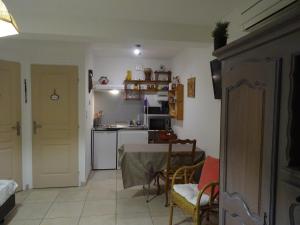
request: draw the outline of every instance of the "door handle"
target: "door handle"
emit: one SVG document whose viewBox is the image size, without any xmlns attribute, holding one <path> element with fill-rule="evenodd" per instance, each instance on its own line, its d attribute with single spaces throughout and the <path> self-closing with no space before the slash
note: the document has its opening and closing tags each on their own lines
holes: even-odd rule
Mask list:
<svg viewBox="0 0 300 225">
<path fill-rule="evenodd" d="M 37 134 L 37 130 L 40 128 L 42 128 L 42 125 L 38 124 L 35 120 L 33 123 L 33 133 L 36 134 Z"/>
<path fill-rule="evenodd" d="M 21 126 L 19 121 L 17 121 L 16 124 L 16 126 L 13 126 L 11 127 L 12 129 L 17 131 L 17 136 L 20 136 L 21 134 Z"/>
</svg>

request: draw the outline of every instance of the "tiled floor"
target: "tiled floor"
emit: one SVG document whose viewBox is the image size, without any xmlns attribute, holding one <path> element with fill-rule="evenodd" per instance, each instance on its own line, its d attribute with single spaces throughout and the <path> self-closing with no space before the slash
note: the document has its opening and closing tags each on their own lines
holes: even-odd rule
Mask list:
<svg viewBox="0 0 300 225">
<path fill-rule="evenodd" d="M 168 208 L 164 207 L 164 194 L 153 199 L 150 203 L 146 203 L 146 198 L 141 186 L 123 190 L 122 180 L 120 171 L 98 171 L 93 173 L 86 187 L 70 188 L 33 190 L 21 192 L 16 194 L 17 208 L 9 216 L 6 221 L 5 225 L 100 225 L 167 225 L 169 212 Z M 176 209 L 174 213 L 174 225 L 192 225 L 191 218 L 186 217 L 180 209 Z"/>
</svg>

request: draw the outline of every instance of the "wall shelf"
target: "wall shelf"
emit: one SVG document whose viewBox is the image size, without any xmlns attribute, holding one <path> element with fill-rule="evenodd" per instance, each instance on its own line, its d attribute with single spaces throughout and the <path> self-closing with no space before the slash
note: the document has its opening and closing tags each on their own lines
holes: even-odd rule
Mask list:
<svg viewBox="0 0 300 225">
<path fill-rule="evenodd" d="M 168 92 L 168 88 L 170 81 L 168 76 L 168 80 L 125 80 L 124 82 L 125 100 L 141 100 L 143 95 L 147 93 L 167 92 Z M 164 89 L 161 89 L 163 85 Z M 156 77 L 157 79 L 160 77 Z"/>
<path fill-rule="evenodd" d="M 169 113 L 172 118 L 179 120 L 183 120 L 183 106 L 184 92 L 184 88 L 183 84 L 177 84 L 176 87 L 168 92 L 169 109 Z"/>
</svg>

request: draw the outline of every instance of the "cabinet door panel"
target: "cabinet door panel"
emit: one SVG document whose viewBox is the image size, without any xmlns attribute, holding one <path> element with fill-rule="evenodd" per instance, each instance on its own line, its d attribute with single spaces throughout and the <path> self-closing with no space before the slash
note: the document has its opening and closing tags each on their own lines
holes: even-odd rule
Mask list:
<svg viewBox="0 0 300 225">
<path fill-rule="evenodd" d="M 116 144 L 117 140 L 116 131 L 110 132 L 99 132 L 95 131 L 94 134 L 94 169 L 115 169 L 116 167 Z"/>
<path fill-rule="evenodd" d="M 300 187 L 298 187 L 285 181 L 281 180 L 279 183 L 278 188 L 278 193 L 277 200 L 280 204 L 277 210 L 278 210 L 276 214 L 276 224 L 285 224 L 296 225 L 300 224 L 300 202 L 297 202 L 297 198 L 299 198 L 300 197 L 299 192 L 300 194 Z"/>
<path fill-rule="evenodd" d="M 274 60 L 263 60 L 261 61 L 245 62 L 237 64 L 231 68 L 226 68 L 223 72 L 223 79 L 222 122 L 221 164 L 221 185 L 220 212 L 221 210 L 220 224 L 228 225 L 233 224 L 241 224 L 250 225 L 263 224 L 271 215 L 270 207 L 269 203 L 272 199 L 273 194 L 271 186 L 272 165 L 270 161 L 274 156 L 274 150 L 276 147 L 273 142 L 273 138 L 276 133 L 276 127 L 274 123 L 276 119 L 275 111 L 277 99 L 273 96 L 277 96 L 277 82 L 280 72 L 280 61 Z"/>
</svg>

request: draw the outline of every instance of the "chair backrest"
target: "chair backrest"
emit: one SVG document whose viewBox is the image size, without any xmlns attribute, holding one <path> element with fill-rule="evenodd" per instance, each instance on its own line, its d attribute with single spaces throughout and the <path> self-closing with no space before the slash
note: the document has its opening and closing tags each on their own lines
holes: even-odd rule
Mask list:
<svg viewBox="0 0 300 225">
<path fill-rule="evenodd" d="M 183 140 L 178 139 L 176 140 L 170 140 L 169 142 L 169 146 L 167 164 L 167 172 L 169 171 L 174 172 L 180 167 L 186 165 L 193 165 L 195 162 L 196 141 L 197 140 L 191 140 L 187 139 Z M 178 148 L 174 147 L 178 145 Z"/>
<path fill-rule="evenodd" d="M 198 186 L 198 189 L 201 190 L 207 185 L 212 182 L 219 182 L 219 178 L 220 164 L 219 159 L 215 158 L 211 156 L 207 156 L 207 158 L 206 158 L 203 166 L 201 175 Z M 211 190 L 212 191 L 210 188 L 203 191 L 207 194 L 211 194 Z M 219 187 L 216 187 L 213 194 L 217 194 L 219 191 Z"/>
</svg>

